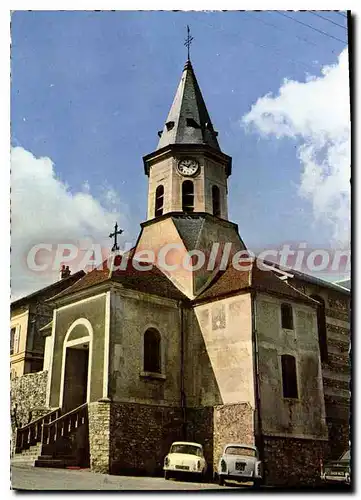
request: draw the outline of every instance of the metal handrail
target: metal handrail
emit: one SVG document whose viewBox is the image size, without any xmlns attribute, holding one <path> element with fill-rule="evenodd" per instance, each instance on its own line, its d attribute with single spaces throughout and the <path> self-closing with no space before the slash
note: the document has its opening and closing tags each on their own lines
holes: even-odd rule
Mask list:
<svg viewBox="0 0 361 500">
<path fill-rule="evenodd" d="M 38 424 L 36 423 L 40 422 L 46 418 L 53 416 L 51 415 L 60 411 L 60 407 L 56 408 L 57 409 L 52 410 L 41 417 L 38 418 L 21 427 L 18 428 L 18 430 L 24 430 L 32 426 Z M 58 416 L 57 418 L 59 418 Z"/>
<path fill-rule="evenodd" d="M 48 445 L 56 442 L 59 437 L 64 437 L 72 433 L 73 430 L 77 428 L 86 423 L 87 419 L 87 403 L 85 403 L 80 406 L 59 417 L 59 418 L 48 423 L 44 423 L 42 428 L 42 432 L 41 441 L 43 445 Z"/>
<path fill-rule="evenodd" d="M 71 415 L 79 412 L 88 405 L 85 402 L 84 404 L 62 415 L 56 419 L 51 421 L 52 422 L 44 423 L 45 426 L 50 426 L 54 425 L 60 421 L 64 419 L 65 419 Z"/>
<path fill-rule="evenodd" d="M 57 420 L 60 412 L 60 408 L 56 408 L 44 415 L 29 423 L 24 426 L 17 429 L 16 430 L 15 449 L 15 453 L 19 453 L 25 448 L 31 445 L 42 441 L 42 437 L 44 425 L 48 425 L 47 424 L 50 419 L 50 424 L 53 416 L 55 416 Z"/>
</svg>

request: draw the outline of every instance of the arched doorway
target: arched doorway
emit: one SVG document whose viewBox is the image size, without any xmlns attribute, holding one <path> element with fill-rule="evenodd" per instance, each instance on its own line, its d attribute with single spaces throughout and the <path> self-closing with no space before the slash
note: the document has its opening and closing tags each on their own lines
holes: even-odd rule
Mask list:
<svg viewBox="0 0 361 500">
<path fill-rule="evenodd" d="M 89 401 L 91 364 L 92 340 L 93 333 L 91 325 L 88 320 L 82 318 L 75 321 L 68 330 L 65 337 L 63 347 L 62 372 L 60 396 L 59 405 L 65 413 Z"/>
</svg>

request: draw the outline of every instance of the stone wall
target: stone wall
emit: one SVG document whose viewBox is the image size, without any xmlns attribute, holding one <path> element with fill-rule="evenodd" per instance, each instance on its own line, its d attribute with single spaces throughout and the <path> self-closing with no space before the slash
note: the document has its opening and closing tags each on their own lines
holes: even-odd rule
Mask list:
<svg viewBox="0 0 361 500">
<path fill-rule="evenodd" d="M 202 408 L 186 408 L 186 415 L 187 422 L 186 433 L 186 440 L 196 442 L 203 446 L 204 455 L 208 466 L 208 470 L 210 474 L 212 473 L 213 457 L 213 440 L 214 426 L 213 407 L 204 407 Z"/>
<path fill-rule="evenodd" d="M 345 419 L 329 418 L 327 422 L 329 433 L 329 439 L 330 445 L 329 450 L 329 454 L 327 458 L 336 460 L 348 449 L 351 438 L 350 431 L 350 423 L 349 419 Z"/>
<path fill-rule="evenodd" d="M 88 404 L 88 415 L 89 437 L 90 466 L 93 472 L 109 473 L 110 438 L 110 403 L 104 402 L 94 402 Z"/>
<path fill-rule="evenodd" d="M 28 421 L 35 420 L 50 410 L 45 406 L 47 381 L 48 377 L 48 371 L 36 372 L 38 373 L 27 374 L 11 380 L 11 390 L 10 394 L 11 408 L 11 418 L 13 430 L 16 426 L 20 427 L 25 425 L 30 422 Z"/>
<path fill-rule="evenodd" d="M 110 403 L 110 473 L 115 474 L 125 473 L 129 474 L 152 475 L 162 474 L 163 462 L 172 442 L 183 439 L 182 427 L 183 421 L 181 408 L 128 403 Z"/>
<path fill-rule="evenodd" d="M 326 441 L 264 436 L 264 459 L 265 479 L 266 485 L 294 487 L 304 485 L 317 485 L 320 473 L 320 459 L 324 457 L 327 453 L 328 442 Z"/>
<path fill-rule="evenodd" d="M 95 472 L 117 474 L 154 475 L 162 473 L 164 457 L 168 452 L 172 442 L 183 439 L 183 425 L 182 410 L 178 408 L 128 403 L 119 403 L 108 401 L 100 401 L 89 404 L 89 433 L 90 467 Z"/>
<path fill-rule="evenodd" d="M 214 432 L 213 443 L 214 447 L 213 462 L 213 467 L 216 469 L 224 448 L 226 444 L 230 443 L 255 444 L 254 437 L 254 410 L 249 403 L 241 403 L 237 404 L 219 405 L 214 407 Z"/>
</svg>

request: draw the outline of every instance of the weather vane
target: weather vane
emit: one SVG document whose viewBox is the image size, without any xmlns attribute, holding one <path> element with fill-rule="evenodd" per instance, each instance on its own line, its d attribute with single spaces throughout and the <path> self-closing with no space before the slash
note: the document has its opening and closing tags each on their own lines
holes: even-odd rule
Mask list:
<svg viewBox="0 0 361 500">
<path fill-rule="evenodd" d="M 184 44 L 187 48 L 188 54 L 188 60 L 190 60 L 190 46 L 192 42 L 194 39 L 195 38 L 190 35 L 190 29 L 188 24 L 187 27 L 187 37 Z"/>
<path fill-rule="evenodd" d="M 118 231 L 118 226 L 117 222 L 115 223 L 114 232 L 109 235 L 110 238 L 114 238 L 114 242 L 113 246 L 111 250 L 114 252 L 115 251 L 119 251 L 119 247 L 117 241 L 117 235 L 118 235 L 122 234 L 123 230 L 119 229 Z"/>
</svg>

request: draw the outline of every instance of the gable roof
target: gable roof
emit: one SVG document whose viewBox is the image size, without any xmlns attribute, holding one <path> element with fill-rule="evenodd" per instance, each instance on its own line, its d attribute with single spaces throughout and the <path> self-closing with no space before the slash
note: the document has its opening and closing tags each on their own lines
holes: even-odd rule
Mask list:
<svg viewBox="0 0 361 500">
<path fill-rule="evenodd" d="M 33 301 L 39 300 L 43 296 L 54 296 L 58 293 L 65 290 L 70 287 L 81 278 L 85 275 L 85 271 L 81 270 L 69 276 L 38 290 L 16 300 L 11 303 L 11 309 L 17 308 L 27 304 Z"/>
<path fill-rule="evenodd" d="M 351 279 L 345 280 L 345 284 L 342 283 L 342 281 L 330 282 L 312 275 L 307 274 L 289 267 L 281 266 L 277 263 L 269 261 L 264 261 L 276 268 L 285 270 L 287 272 L 293 275 L 292 277 L 297 278 L 308 283 L 318 286 L 323 287 L 330 289 L 349 295 L 351 294 L 350 286 L 351 284 Z"/>
<path fill-rule="evenodd" d="M 252 268 L 248 270 L 237 270 L 231 263 L 226 270 L 218 273 L 212 283 L 199 295 L 194 300 L 194 302 L 211 300 L 243 291 L 247 291 L 256 290 L 262 292 L 274 294 L 287 298 L 305 302 L 316 306 L 317 302 L 301 292 L 285 281 L 279 278 L 277 274 L 273 271 L 268 269 L 260 269 L 256 260 L 252 263 Z"/>
<path fill-rule="evenodd" d="M 145 268 L 150 264 L 147 262 L 135 261 L 137 265 L 138 269 L 134 266 L 132 257 L 134 253 L 134 249 L 130 254 L 124 269 L 120 269 L 123 258 L 120 254 L 112 257 L 109 265 L 108 260 L 104 261 L 102 265 L 88 273 L 70 287 L 57 295 L 50 300 L 54 300 L 62 298 L 106 282 L 112 282 L 119 283 L 125 288 L 176 300 L 184 300 L 188 298 L 173 284 L 171 280 L 154 265 L 149 269 Z M 144 265 L 144 269 L 140 268 Z"/>
</svg>

